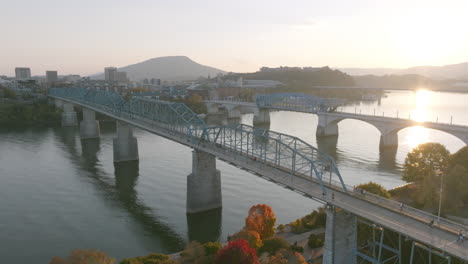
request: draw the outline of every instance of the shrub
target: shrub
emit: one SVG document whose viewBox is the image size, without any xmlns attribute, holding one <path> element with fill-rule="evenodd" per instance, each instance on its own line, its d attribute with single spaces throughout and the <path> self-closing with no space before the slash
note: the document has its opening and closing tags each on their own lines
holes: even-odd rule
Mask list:
<svg viewBox="0 0 468 264">
<path fill-rule="evenodd" d="M 307 243 L 310 248 L 315 248 L 322 247 L 324 245 L 324 241 L 319 237 L 317 235 L 311 234 L 308 239 L 308 243 Z"/>
<path fill-rule="evenodd" d="M 214 263 L 217 264 L 259 264 L 255 249 L 249 248 L 248 243 L 244 240 L 240 239 L 235 241 L 229 242 L 225 247 L 218 251 L 217 255 L 216 255 Z"/>
<path fill-rule="evenodd" d="M 284 238 L 280 237 L 273 237 L 263 241 L 263 245 L 259 250 L 259 254 L 263 253 L 264 252 L 271 254 L 273 254 L 279 250 L 282 249 L 286 249 L 290 248 L 290 245 L 289 244 Z"/>
<path fill-rule="evenodd" d="M 244 229 L 234 235 L 230 238 L 234 240 L 241 239 L 245 240 L 249 245 L 251 247 L 256 249 L 260 248 L 263 244 L 263 242 L 258 232 Z"/>
<path fill-rule="evenodd" d="M 205 255 L 215 255 L 222 247 L 221 243 L 217 242 L 208 242 L 204 244 L 203 244 L 205 251 Z"/>
<path fill-rule="evenodd" d="M 292 264 L 305 264 L 307 263 L 304 258 L 300 253 L 285 249 L 282 249 L 270 256 L 266 256 L 262 257 L 260 263 L 263 264 L 287 264 L 285 263 Z"/>
<path fill-rule="evenodd" d="M 199 260 L 205 257 L 206 253 L 204 246 L 199 243 L 200 242 L 193 241 L 188 244 L 184 250 L 180 255 L 180 259 L 182 264 L 189 263 L 197 263 L 197 260 Z"/>
<path fill-rule="evenodd" d="M 54 257 L 48 264 L 86 264 L 90 263 L 97 264 L 111 264 L 115 263 L 115 259 L 110 257 L 105 253 L 101 252 L 97 250 L 77 250 L 73 250 L 65 260 L 59 257 Z"/>
<path fill-rule="evenodd" d="M 319 210 L 315 210 L 311 213 L 303 217 L 304 218 L 297 219 L 293 222 L 288 225 L 291 227 L 291 231 L 295 233 L 303 233 L 320 227 L 324 227 L 326 223 L 326 211 L 322 208 L 317 209 Z"/>
<path fill-rule="evenodd" d="M 125 259 L 120 262 L 120 264 L 176 264 L 176 262 L 174 261 L 169 259 L 169 256 L 162 254 L 154 253 L 149 255 L 140 257 L 130 258 Z"/>
<path fill-rule="evenodd" d="M 389 193 L 382 185 L 375 183 L 371 181 L 371 182 L 365 184 L 361 184 L 355 187 L 364 190 L 370 193 L 375 194 L 382 197 L 386 198 L 390 198 L 390 194 Z"/>
<path fill-rule="evenodd" d="M 281 224 L 276 228 L 281 232 L 283 232 L 285 228 L 285 225 Z"/>
<path fill-rule="evenodd" d="M 290 246 L 290 248 L 293 252 L 297 252 L 302 253 L 304 252 L 304 248 L 301 246 L 296 245 L 298 244 L 294 244 Z"/>
</svg>

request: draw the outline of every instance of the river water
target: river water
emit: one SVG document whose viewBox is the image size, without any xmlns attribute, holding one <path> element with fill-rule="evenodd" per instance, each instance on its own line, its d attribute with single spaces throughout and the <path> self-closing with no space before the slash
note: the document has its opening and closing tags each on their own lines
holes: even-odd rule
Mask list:
<svg viewBox="0 0 468 264">
<path fill-rule="evenodd" d="M 64 256 L 73 249 L 99 249 L 118 259 L 156 252 L 169 253 L 180 250 L 188 240 L 217 240 L 224 241 L 226 237 L 242 228 L 248 210 L 253 204 L 266 203 L 273 207 L 278 219 L 276 223 L 287 223 L 310 212 L 321 204 L 220 161 L 216 162 L 222 176 L 223 209 L 190 216 L 185 215 L 186 177 L 191 171 L 191 149 L 152 134 L 139 130 L 134 131 L 138 139 L 140 162 L 114 166 L 112 159 L 112 140 L 115 130 L 114 124 L 101 122 L 101 140 L 80 141 L 77 128 L 0 128 L 0 257 L 4 263 L 47 263 L 55 255 Z M 379 153 L 379 133 L 377 129 L 361 121 L 345 120 L 339 123 L 339 137 L 317 141 L 315 135 L 317 120 L 316 115 L 288 112 L 272 112 L 270 129 L 298 136 L 334 156 L 346 183 L 350 185 L 374 181 L 391 188 L 404 184 L 400 178 L 401 166 L 408 151 L 422 142 L 442 142 L 452 153 L 464 146 L 463 141 L 443 132 L 416 127 L 404 129 L 399 132 L 399 150 Z M 468 94 L 430 92 L 422 90 L 417 92 L 401 91 L 388 91 L 387 97 L 378 102 L 361 103 L 344 107 L 345 111 L 367 113 L 380 115 L 407 117 L 420 121 L 427 120 L 468 125 Z M 240 122 L 252 124 L 252 115 L 244 115 Z"/>
</svg>

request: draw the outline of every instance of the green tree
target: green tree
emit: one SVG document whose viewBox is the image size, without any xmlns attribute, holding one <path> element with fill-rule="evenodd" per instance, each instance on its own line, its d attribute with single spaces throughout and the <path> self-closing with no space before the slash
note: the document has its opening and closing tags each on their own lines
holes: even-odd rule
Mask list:
<svg viewBox="0 0 468 264">
<path fill-rule="evenodd" d="M 402 179 L 408 182 L 420 181 L 427 177 L 433 178 L 437 178 L 440 174 L 446 170 L 448 164 L 449 158 L 449 151 L 442 145 L 438 143 L 426 143 L 418 146 L 411 151 L 407 156 L 404 163 Z"/>
<path fill-rule="evenodd" d="M 311 248 L 316 248 L 321 247 L 325 244 L 324 243 L 323 239 L 318 236 L 314 234 L 311 234 L 308 239 L 308 246 Z"/>
<path fill-rule="evenodd" d="M 3 90 L 3 94 L 5 98 L 15 99 L 17 96 L 15 91 L 11 89 L 7 88 L 4 88 Z"/>
<path fill-rule="evenodd" d="M 362 189 L 370 193 L 375 194 L 382 197 L 386 198 L 390 198 L 391 197 L 388 191 L 381 185 L 371 181 L 371 182 L 365 184 L 361 184 L 355 187 L 361 189 Z"/>
<path fill-rule="evenodd" d="M 443 193 L 444 199 L 444 204 L 443 208 L 444 212 L 452 212 L 459 208 L 463 207 L 468 201 L 468 191 L 465 183 L 468 183 L 468 171 L 463 165 L 457 164 L 444 176 L 444 189 Z"/>
</svg>

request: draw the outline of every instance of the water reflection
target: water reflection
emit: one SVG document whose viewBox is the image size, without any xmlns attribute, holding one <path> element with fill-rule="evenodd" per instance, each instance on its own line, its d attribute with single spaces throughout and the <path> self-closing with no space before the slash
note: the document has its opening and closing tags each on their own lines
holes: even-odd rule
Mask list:
<svg viewBox="0 0 468 264">
<path fill-rule="evenodd" d="M 222 209 L 221 208 L 217 209 L 211 210 L 210 211 L 193 214 L 187 214 L 188 233 L 189 241 L 197 241 L 203 243 L 213 241 L 218 241 L 220 238 L 222 226 Z"/>
<path fill-rule="evenodd" d="M 98 153 L 100 149 L 99 145 L 100 143 L 99 139 L 95 140 L 81 140 L 82 151 L 81 156 L 76 148 L 77 132 L 77 128 L 71 128 L 62 128 L 57 131 L 58 137 L 64 145 L 66 150 L 70 154 L 70 158 L 79 171 L 78 175 L 86 176 L 94 181 L 96 188 L 104 194 L 105 199 L 111 199 L 112 204 L 116 204 L 130 215 L 132 219 L 141 224 L 146 233 L 151 237 L 152 243 L 149 247 L 162 247 L 164 252 L 174 252 L 182 249 L 185 243 L 183 239 L 169 226 L 162 222 L 151 208 L 138 199 L 138 194 L 135 188 L 139 174 L 139 166 L 138 161 L 115 164 L 114 169 L 114 176 L 110 175 L 100 168 L 99 163 Z M 115 175 L 115 181 L 111 180 Z M 81 173 L 85 171 L 89 173 Z"/>
<path fill-rule="evenodd" d="M 328 136 L 326 137 L 318 137 L 316 138 L 317 146 L 318 150 L 322 152 L 326 153 L 334 158 L 337 162 L 339 161 L 339 157 L 337 149 L 338 136 Z"/>
<path fill-rule="evenodd" d="M 397 173 L 398 173 L 398 164 L 397 166 L 396 158 L 398 147 L 394 146 L 396 147 L 392 147 L 386 148 L 379 153 L 379 169 L 391 171 Z"/>
<path fill-rule="evenodd" d="M 87 168 L 87 169 L 91 171 L 96 172 L 96 165 L 98 162 L 97 153 L 99 152 L 100 148 L 100 140 L 98 139 L 88 139 L 84 140 L 81 140 L 82 158 L 86 161 L 84 164 Z"/>
</svg>

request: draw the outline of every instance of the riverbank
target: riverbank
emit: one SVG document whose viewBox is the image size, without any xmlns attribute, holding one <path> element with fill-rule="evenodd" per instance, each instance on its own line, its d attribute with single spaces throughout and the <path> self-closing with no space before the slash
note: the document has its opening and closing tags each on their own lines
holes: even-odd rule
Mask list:
<svg viewBox="0 0 468 264">
<path fill-rule="evenodd" d="M 40 126 L 45 125 L 59 125 L 61 118 L 61 110 L 52 105 L 48 104 L 46 100 L 23 101 L 15 100 L 7 100 L 3 99 L 0 104 L 0 126 L 20 126 L 25 125 L 29 126 L 36 125 Z"/>
</svg>

